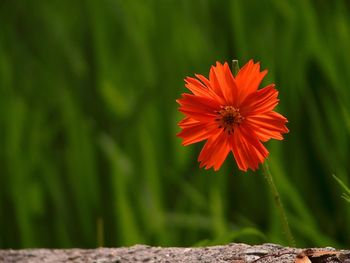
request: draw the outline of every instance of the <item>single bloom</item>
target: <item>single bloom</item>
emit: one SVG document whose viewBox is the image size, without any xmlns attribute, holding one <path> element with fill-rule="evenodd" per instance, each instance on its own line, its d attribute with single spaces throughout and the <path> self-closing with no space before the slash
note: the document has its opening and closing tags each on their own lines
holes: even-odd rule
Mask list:
<svg viewBox="0 0 350 263">
<path fill-rule="evenodd" d="M 210 68 L 209 79 L 197 73 L 195 78 L 187 77 L 184 84 L 193 94 L 184 93 L 177 101 L 180 106 L 178 110 L 186 116 L 178 124 L 183 129 L 176 135 L 183 139 L 183 145 L 185 146 L 205 140 L 207 140 L 199 155 L 198 159 L 200 166 L 206 169 L 213 167 L 215 171 L 219 169 L 230 152 L 232 152 L 239 169 L 245 171 L 249 168 L 253 170 L 257 169 L 260 163 L 264 162 L 269 153 L 262 142 L 272 139 L 283 140 L 282 134 L 289 132 L 285 124 L 288 122 L 286 118 L 273 110 L 278 104 L 278 93 L 274 84 L 258 89 L 261 82 L 267 73 L 267 70 L 260 71 L 260 64 L 250 60 L 245 66 L 240 69 L 236 76 L 233 75 L 227 63 L 222 64 L 218 62 Z"/>
</svg>

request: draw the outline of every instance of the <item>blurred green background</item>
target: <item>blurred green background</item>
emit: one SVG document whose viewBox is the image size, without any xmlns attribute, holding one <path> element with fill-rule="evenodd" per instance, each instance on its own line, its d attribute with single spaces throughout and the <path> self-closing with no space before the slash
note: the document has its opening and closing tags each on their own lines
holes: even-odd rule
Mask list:
<svg viewBox="0 0 350 263">
<path fill-rule="evenodd" d="M 342 190 L 331 174 L 335 174 L 348 186 L 350 178 L 350 6 L 348 1 L 274 0 L 253 1 L 155 0 L 82 0 L 78 1 L 0 0 L 0 248 L 124 246 L 143 242 L 150 245 L 175 246 L 207 245 L 234 242 L 260 243 L 267 242 L 286 243 L 277 212 L 266 182 L 260 171 L 246 174 L 238 171 L 231 155 L 218 173 L 199 169 L 196 159 L 203 144 L 184 147 L 175 135 L 179 130 L 176 123 L 182 118 L 175 101 L 185 90 L 183 78 L 198 73 L 207 75 L 210 67 L 217 60 L 222 62 L 237 58 L 242 66 L 252 57 L 270 71 L 263 84 L 276 83 L 280 93 L 280 104 L 277 110 L 288 118 L 290 132 L 283 141 L 268 142 L 270 166 L 284 203 L 297 246 L 350 247 L 350 204 L 341 198 Z"/>
</svg>

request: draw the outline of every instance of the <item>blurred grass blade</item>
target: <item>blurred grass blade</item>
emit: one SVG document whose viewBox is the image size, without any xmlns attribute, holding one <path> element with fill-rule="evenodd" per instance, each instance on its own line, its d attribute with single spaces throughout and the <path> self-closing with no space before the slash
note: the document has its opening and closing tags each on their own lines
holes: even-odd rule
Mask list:
<svg viewBox="0 0 350 263">
<path fill-rule="evenodd" d="M 342 194 L 342 197 L 348 202 L 350 202 L 350 188 L 348 188 L 342 180 L 333 174 L 332 177 L 333 175 L 333 177 L 339 184 L 345 192 L 345 193 Z"/>
</svg>

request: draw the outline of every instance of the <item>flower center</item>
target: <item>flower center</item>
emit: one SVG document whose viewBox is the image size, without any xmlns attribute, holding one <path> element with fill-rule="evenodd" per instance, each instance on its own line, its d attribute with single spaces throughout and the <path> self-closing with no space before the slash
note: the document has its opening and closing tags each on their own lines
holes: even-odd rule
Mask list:
<svg viewBox="0 0 350 263">
<path fill-rule="evenodd" d="M 234 128 L 239 125 L 245 119 L 241 115 L 239 111 L 239 109 L 235 108 L 232 106 L 222 106 L 222 110 L 218 111 L 217 110 L 218 116 L 216 119 L 217 123 L 218 121 L 219 128 L 223 128 L 228 134 L 230 134 L 234 132 Z"/>
</svg>

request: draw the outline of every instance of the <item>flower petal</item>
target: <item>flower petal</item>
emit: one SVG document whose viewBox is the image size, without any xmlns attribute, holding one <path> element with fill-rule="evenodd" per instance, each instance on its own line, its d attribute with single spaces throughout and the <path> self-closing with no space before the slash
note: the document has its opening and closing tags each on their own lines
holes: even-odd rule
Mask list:
<svg viewBox="0 0 350 263">
<path fill-rule="evenodd" d="M 258 168 L 259 164 L 263 162 L 268 155 L 268 151 L 267 150 L 254 133 L 254 131 L 242 125 L 235 129 L 233 137 L 231 141 L 231 149 L 233 153 L 239 168 L 244 171 L 247 171 L 248 168 L 255 170 Z"/>
<path fill-rule="evenodd" d="M 232 96 L 232 105 L 236 107 L 238 106 L 238 86 L 234 77 L 227 63 L 225 63 L 224 66 L 224 70 L 227 83 L 230 88 L 231 95 L 229 96 Z"/>
<path fill-rule="evenodd" d="M 210 81 L 204 76 L 200 74 L 195 74 L 196 77 L 207 87 L 211 89 L 212 89 L 211 86 Z"/>
<path fill-rule="evenodd" d="M 220 131 L 219 133 L 212 137 L 210 137 L 204 146 L 197 160 L 201 163 L 200 166 L 201 167 L 205 166 L 205 169 L 210 169 L 208 168 L 214 167 L 215 172 L 216 171 L 220 168 L 227 156 L 230 150 L 230 148 L 227 134 L 224 132 Z"/>
<path fill-rule="evenodd" d="M 276 86 L 273 84 L 270 85 L 253 93 L 246 98 L 241 104 L 240 111 L 241 109 L 241 114 L 246 117 L 253 115 L 255 115 L 265 113 L 273 110 L 278 103 L 279 101 L 277 97 L 278 97 L 278 92 L 274 87 Z"/>
<path fill-rule="evenodd" d="M 255 61 L 251 60 L 240 70 L 235 78 L 237 85 L 239 88 L 238 101 L 241 102 L 248 96 L 253 93 L 257 90 L 262 80 L 265 76 L 267 74 L 267 70 L 260 72 L 260 63 L 255 63 L 253 62 Z"/>
<path fill-rule="evenodd" d="M 223 105 L 224 105 L 226 101 L 225 97 L 221 88 L 217 77 L 215 71 L 215 66 L 212 66 L 210 70 L 209 75 L 210 86 L 211 88 L 220 99 L 220 103 Z"/>
<path fill-rule="evenodd" d="M 276 112 L 271 111 L 264 114 L 250 116 L 245 119 L 245 125 L 247 125 L 253 130 L 260 140 L 265 142 L 273 138 L 273 139 L 282 140 L 283 138 L 282 134 L 289 132 L 288 128 L 284 125 L 288 122 L 286 118 L 280 114 Z"/>
<path fill-rule="evenodd" d="M 210 98 L 206 97 L 202 97 L 190 94 L 182 94 L 182 98 L 178 99 L 177 101 L 180 105 L 179 111 L 185 113 L 187 116 L 199 121 L 209 122 L 214 120 L 217 116 L 215 112 L 219 110 L 220 109 L 220 105 L 214 100 Z"/>
<path fill-rule="evenodd" d="M 188 76 L 185 80 L 186 84 L 184 85 L 195 95 L 205 97 L 214 98 L 213 95 L 215 96 L 215 94 L 202 83 L 197 79 L 189 77 Z"/>
<path fill-rule="evenodd" d="M 184 140 L 183 141 L 182 144 L 185 146 L 207 139 L 214 134 L 215 134 L 214 130 L 218 127 L 216 123 L 205 123 L 191 119 L 192 118 L 185 118 L 184 120 L 179 123 L 179 125 L 182 129 L 183 130 L 176 135 Z"/>
<path fill-rule="evenodd" d="M 177 124 L 182 128 L 184 128 L 195 125 L 199 123 L 200 123 L 200 122 L 191 118 L 187 117 L 183 119 Z"/>
<path fill-rule="evenodd" d="M 212 78 L 214 78 L 213 82 L 218 84 L 218 87 L 221 91 L 221 93 L 224 99 L 225 99 L 226 105 L 233 105 L 236 99 L 237 95 L 237 88 L 236 83 L 231 72 L 227 63 L 226 62 L 223 66 L 220 62 L 216 62 L 216 67 L 212 67 L 213 69 L 214 75 L 213 73 Z"/>
<path fill-rule="evenodd" d="M 195 82 L 198 86 L 198 82 L 202 87 L 206 88 L 204 90 L 206 93 L 205 97 L 206 96 L 213 98 L 213 99 L 218 101 L 221 105 L 225 104 L 225 103 L 224 99 L 217 94 L 216 94 L 214 89 L 211 86 L 210 82 L 207 78 L 202 75 L 198 74 L 195 74 L 195 76 L 199 79 L 197 80 L 192 78 L 187 78 L 185 81 L 188 79 L 190 79 L 193 83 L 194 81 L 192 80 L 195 80 Z M 191 88 L 186 86 L 188 88 L 196 95 L 200 95 L 199 94 L 195 94 L 191 89 L 192 87 Z"/>
</svg>

